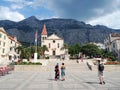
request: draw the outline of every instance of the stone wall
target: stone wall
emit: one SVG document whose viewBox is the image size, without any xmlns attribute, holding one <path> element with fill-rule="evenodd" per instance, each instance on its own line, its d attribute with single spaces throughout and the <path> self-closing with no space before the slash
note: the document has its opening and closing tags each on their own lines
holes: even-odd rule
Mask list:
<svg viewBox="0 0 120 90">
<path fill-rule="evenodd" d="M 105 69 L 104 67 L 104 71 L 120 71 L 120 65 L 104 65 Z M 96 65 L 92 67 L 93 69 L 91 70 L 96 71 L 98 70 L 98 69 L 97 65 Z"/>
<path fill-rule="evenodd" d="M 105 65 L 105 71 L 120 71 L 120 65 Z"/>
<path fill-rule="evenodd" d="M 55 69 L 51 66 L 47 65 L 46 66 L 40 65 L 14 65 L 14 70 L 17 71 L 47 71 Z M 76 70 L 77 72 L 79 68 L 80 71 L 89 71 L 89 70 L 86 64 L 81 65 L 77 64 L 74 65 L 73 63 L 72 66 L 67 64 L 67 71 L 72 70 Z M 104 71 L 120 71 L 120 65 L 105 65 L 105 67 Z M 92 66 L 92 71 L 97 71 L 98 69 L 97 65 L 93 65 L 95 66 Z"/>
<path fill-rule="evenodd" d="M 47 69 L 47 67 L 46 66 L 38 65 L 14 65 L 14 71 L 46 71 Z"/>
</svg>

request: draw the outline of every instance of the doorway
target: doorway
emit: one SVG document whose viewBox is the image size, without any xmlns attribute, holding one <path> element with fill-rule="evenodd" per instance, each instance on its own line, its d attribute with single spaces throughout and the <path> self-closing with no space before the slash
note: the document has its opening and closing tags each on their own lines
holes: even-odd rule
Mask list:
<svg viewBox="0 0 120 90">
<path fill-rule="evenodd" d="M 53 55 L 56 55 L 56 53 L 54 49 L 53 51 Z"/>
</svg>

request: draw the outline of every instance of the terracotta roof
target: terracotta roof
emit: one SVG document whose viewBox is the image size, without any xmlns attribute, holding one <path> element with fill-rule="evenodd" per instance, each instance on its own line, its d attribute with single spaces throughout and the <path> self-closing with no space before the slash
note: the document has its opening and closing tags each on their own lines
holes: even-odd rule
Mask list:
<svg viewBox="0 0 120 90">
<path fill-rule="evenodd" d="M 15 41 L 13 36 L 8 36 L 8 37 L 10 40 Z"/>
<path fill-rule="evenodd" d="M 9 36 L 6 32 L 3 27 L 0 27 L 0 32 L 1 32 L 7 35 L 9 39 L 21 45 L 22 44 L 18 41 L 15 41 L 14 37 L 15 38 L 14 36 Z"/>
<path fill-rule="evenodd" d="M 113 37 L 120 37 L 120 34 L 119 33 L 115 33 L 110 35 Z"/>
<path fill-rule="evenodd" d="M 46 25 L 44 24 L 43 30 L 42 31 L 42 35 L 47 35 Z"/>
<path fill-rule="evenodd" d="M 118 38 L 114 40 L 110 43 L 111 45 L 114 41 L 119 40 L 120 40 L 120 38 Z"/>
<path fill-rule="evenodd" d="M 9 39 L 21 45 L 22 44 L 18 41 L 15 41 L 15 37 L 13 36 L 8 36 Z"/>
</svg>

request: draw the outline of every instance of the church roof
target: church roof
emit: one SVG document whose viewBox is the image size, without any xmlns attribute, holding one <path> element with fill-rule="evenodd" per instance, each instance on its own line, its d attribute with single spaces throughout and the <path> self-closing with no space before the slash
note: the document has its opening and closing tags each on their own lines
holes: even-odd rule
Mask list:
<svg viewBox="0 0 120 90">
<path fill-rule="evenodd" d="M 47 35 L 47 31 L 45 23 L 42 31 L 42 35 Z"/>
<path fill-rule="evenodd" d="M 55 34 L 53 34 L 48 37 L 46 38 L 49 39 L 60 40 L 61 40 L 63 39 L 59 37 Z"/>
</svg>

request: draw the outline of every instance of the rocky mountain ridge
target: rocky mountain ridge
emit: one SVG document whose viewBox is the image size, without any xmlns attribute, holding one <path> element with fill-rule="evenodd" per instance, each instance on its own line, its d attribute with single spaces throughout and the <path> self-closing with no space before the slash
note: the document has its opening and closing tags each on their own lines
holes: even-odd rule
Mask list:
<svg viewBox="0 0 120 90">
<path fill-rule="evenodd" d="M 46 28 L 47 28 L 48 35 L 51 35 L 53 33 L 57 34 L 57 35 L 65 40 L 65 43 L 69 44 L 73 44 L 80 43 L 82 44 L 90 42 L 99 42 L 103 43 L 104 39 L 111 33 L 120 33 L 120 32 L 119 28 L 118 30 L 109 28 L 108 27 L 99 25 L 93 26 L 89 24 L 87 24 L 83 22 L 72 19 L 63 19 L 57 18 L 42 20 L 40 20 L 33 16 L 30 17 L 18 22 L 15 22 L 7 20 L 0 20 L 0 27 L 4 27 L 7 33 L 12 36 L 16 36 L 17 37 L 19 41 L 31 43 L 34 43 L 35 32 L 37 29 L 38 33 L 38 43 L 40 43 L 40 39 L 42 30 L 44 24 L 46 24 Z"/>
</svg>

